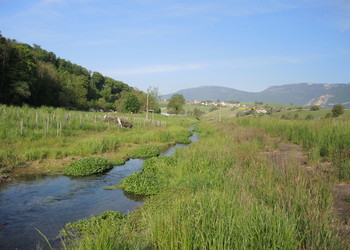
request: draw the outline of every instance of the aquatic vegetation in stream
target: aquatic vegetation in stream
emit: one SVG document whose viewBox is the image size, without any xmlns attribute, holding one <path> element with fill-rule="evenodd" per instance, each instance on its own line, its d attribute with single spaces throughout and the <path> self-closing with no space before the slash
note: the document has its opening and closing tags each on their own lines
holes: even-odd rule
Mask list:
<svg viewBox="0 0 350 250">
<path fill-rule="evenodd" d="M 155 157 L 145 160 L 142 171 L 134 173 L 126 178 L 117 185 L 118 188 L 122 188 L 126 191 L 144 195 L 153 195 L 158 193 L 168 186 L 169 182 L 170 173 L 169 169 L 174 167 L 176 162 L 174 157 L 167 157 Z"/>
<path fill-rule="evenodd" d="M 113 167 L 113 164 L 107 160 L 102 158 L 94 157 L 90 157 L 92 158 L 87 158 L 78 160 L 72 163 L 68 166 L 64 172 L 65 175 L 76 176 L 85 176 L 95 174 L 102 173 Z"/>
</svg>

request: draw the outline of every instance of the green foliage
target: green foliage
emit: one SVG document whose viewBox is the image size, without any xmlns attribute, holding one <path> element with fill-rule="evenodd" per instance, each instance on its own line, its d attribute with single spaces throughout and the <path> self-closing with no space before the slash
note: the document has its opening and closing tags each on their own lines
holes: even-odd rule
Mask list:
<svg viewBox="0 0 350 250">
<path fill-rule="evenodd" d="M 113 164 L 106 160 L 106 159 L 94 157 L 95 158 L 86 158 L 78 160 L 70 164 L 64 172 L 65 175 L 78 176 L 85 176 L 95 174 L 102 173 L 109 169 L 113 168 Z"/>
<path fill-rule="evenodd" d="M 125 112 L 137 113 L 140 109 L 140 103 L 136 96 L 134 94 L 130 93 L 128 93 L 123 103 L 122 110 Z"/>
<path fill-rule="evenodd" d="M 190 109 L 187 113 L 188 115 L 192 115 L 193 116 L 197 119 L 198 119 L 204 115 L 206 113 L 202 111 L 198 108 L 196 107 L 192 110 L 194 111 L 190 111 Z"/>
<path fill-rule="evenodd" d="M 145 160 L 142 171 L 133 174 L 127 177 L 116 186 L 122 188 L 126 191 L 144 195 L 153 195 L 158 193 L 168 186 L 169 182 L 169 177 L 166 170 L 170 167 L 174 167 L 175 163 L 174 159 L 171 157 L 156 157 Z"/>
<path fill-rule="evenodd" d="M 143 206 L 130 214 L 128 226 L 121 230 L 112 226 L 96 231 L 93 236 L 83 234 L 75 243 L 73 249 L 94 249 L 108 241 L 109 245 L 105 249 L 113 249 L 125 247 L 127 249 L 340 249 L 344 248 L 334 230 L 336 225 L 332 214 L 332 178 L 324 172 L 315 171 L 311 174 L 303 167 L 287 161 L 281 165 L 269 161 L 261 152 L 272 149 L 268 138 L 262 129 L 238 127 L 230 121 L 201 125 L 200 129 L 203 136 L 200 142 L 181 150 L 171 157 L 152 158 L 147 160 L 138 178 L 129 177 L 125 181 L 135 192 L 157 194 L 147 199 Z M 298 122 L 273 119 L 273 123 Z M 312 121 L 299 121 L 303 123 L 312 123 Z M 259 118 L 253 121 L 259 123 Z"/>
<path fill-rule="evenodd" d="M 188 117 L 169 117 L 156 114 L 152 114 L 152 119 L 146 120 L 144 115 L 130 114 L 123 114 L 122 117 L 133 123 L 133 130 L 121 128 L 113 121 L 107 122 L 104 118 L 105 113 L 97 112 L 90 112 L 70 111 L 60 108 L 45 107 L 35 108 L 0 105 L 0 165 L 4 168 L 0 170 L 9 173 L 23 168 L 26 162 L 30 161 L 27 167 L 31 167 L 31 163 L 43 165 L 40 168 L 36 167 L 30 170 L 58 173 L 63 171 L 63 164 L 59 164 L 59 160 L 68 157 L 87 157 L 100 154 L 108 154 L 108 158 L 115 164 L 132 156 L 150 157 L 159 154 L 158 148 L 163 147 L 175 142 L 185 142 L 190 134 L 187 128 L 194 124 L 195 119 Z M 48 165 L 45 159 L 57 159 Z M 146 148 L 139 149 L 142 144 Z M 134 155 L 133 150 L 139 151 Z M 109 116 L 116 116 L 110 112 Z M 45 165 L 45 170 L 40 169 Z"/>
<path fill-rule="evenodd" d="M 309 114 L 308 114 L 305 119 L 307 120 L 311 120 L 314 119 L 313 115 Z"/>
<path fill-rule="evenodd" d="M 183 95 L 179 94 L 174 94 L 170 99 L 167 105 L 167 109 L 169 113 L 174 114 L 179 114 L 183 113 L 184 110 L 183 107 L 186 103 L 186 101 Z"/>
<path fill-rule="evenodd" d="M 320 110 L 320 106 L 318 105 L 313 105 L 310 107 L 310 111 L 316 111 Z"/>
<path fill-rule="evenodd" d="M 103 224 L 107 224 L 110 226 L 117 227 L 124 223 L 125 223 L 126 219 L 127 219 L 126 215 L 124 215 L 117 211 L 107 211 L 97 215 L 99 216 L 92 217 L 88 219 L 79 220 L 75 222 L 71 223 L 67 223 L 64 229 L 61 230 L 61 235 L 64 236 L 72 236 L 72 235 L 76 236 L 85 234 L 92 234 L 99 231 L 102 228 Z"/>
<path fill-rule="evenodd" d="M 337 117 L 343 114 L 344 113 L 344 109 L 343 105 L 339 104 L 335 104 L 332 109 L 332 111 L 331 109 L 333 117 Z"/>
<path fill-rule="evenodd" d="M 209 112 L 212 112 L 217 110 L 219 109 L 215 106 L 211 106 L 213 107 L 210 107 Z"/>
<path fill-rule="evenodd" d="M 63 59 L 57 58 L 55 54 L 42 49 L 37 45 L 32 46 L 4 38 L 0 33 L 0 52 L 2 67 L 0 67 L 0 103 L 11 105 L 22 105 L 25 103 L 34 106 L 39 107 L 43 105 L 58 107 L 65 107 L 71 109 L 85 109 L 89 108 L 100 109 L 115 109 L 115 101 L 119 99 L 122 91 L 129 92 L 133 91 L 127 84 L 104 76 L 100 72 L 95 72 L 91 75 L 87 69 Z"/>
</svg>

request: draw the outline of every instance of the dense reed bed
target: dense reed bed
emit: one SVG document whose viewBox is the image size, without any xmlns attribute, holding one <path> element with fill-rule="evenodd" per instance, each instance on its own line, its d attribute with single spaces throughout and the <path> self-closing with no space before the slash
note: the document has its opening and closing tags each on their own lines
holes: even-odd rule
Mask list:
<svg viewBox="0 0 350 250">
<path fill-rule="evenodd" d="M 131 213 L 125 218 L 112 220 L 108 217 L 99 220 L 98 227 L 90 227 L 92 219 L 78 223 L 74 231 L 71 223 L 64 233 L 70 236 L 64 240 L 64 247 L 68 249 L 345 249 L 335 230 L 337 225 L 331 212 L 332 198 L 330 185 L 334 179 L 328 173 L 315 171 L 310 174 L 305 167 L 290 161 L 280 165 L 272 164 L 262 152 L 275 150 L 275 142 L 270 140 L 264 129 L 238 126 L 229 121 L 220 123 L 201 123 L 197 129 L 201 131 L 201 140 L 187 148 L 178 151 L 167 160 L 163 158 L 148 160 L 146 168 L 158 168 L 156 177 L 161 185 L 154 188 L 156 195 L 150 196 L 142 207 Z"/>
</svg>

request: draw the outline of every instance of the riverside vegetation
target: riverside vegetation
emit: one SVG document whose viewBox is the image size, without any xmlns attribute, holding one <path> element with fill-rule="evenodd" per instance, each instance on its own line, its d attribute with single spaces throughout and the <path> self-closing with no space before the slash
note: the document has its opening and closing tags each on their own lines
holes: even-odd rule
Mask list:
<svg viewBox="0 0 350 250">
<path fill-rule="evenodd" d="M 188 141 L 189 132 L 187 128 L 193 124 L 196 120 L 180 117 L 166 117 L 156 114 L 152 115 L 154 119 L 145 120 L 142 114 L 109 114 L 113 116 L 121 116 L 135 124 L 132 129 L 122 128 L 114 122 L 109 122 L 104 120 L 105 113 L 93 112 L 68 111 L 64 109 L 47 107 L 31 108 L 27 106 L 19 107 L 0 105 L 0 179 L 4 180 L 15 177 L 35 174 L 50 174 L 63 173 L 67 166 L 74 161 L 92 156 L 105 158 L 115 165 L 120 165 L 130 158 L 145 158 L 158 155 L 159 150 L 177 142 L 182 143 Z"/>
<path fill-rule="evenodd" d="M 69 249 L 343 249 L 347 247 L 338 234 L 339 222 L 332 210 L 333 199 L 331 186 L 334 182 L 350 180 L 349 169 L 349 128 L 348 121 L 340 119 L 313 121 L 287 121 L 274 118 L 269 119 L 253 118 L 224 119 L 220 122 L 213 120 L 201 121 L 196 129 L 201 132 L 200 141 L 167 157 L 151 158 L 145 161 L 142 171 L 127 178 L 118 185 L 126 189 L 141 194 L 152 194 L 140 208 L 125 216 L 112 213 L 69 224 L 62 232 L 64 248 Z M 284 140 L 300 144 L 308 154 L 309 166 L 301 165 L 293 161 L 287 161 L 279 165 L 273 164 L 265 152 L 275 152 L 278 147 L 276 140 L 270 138 L 279 136 Z M 326 168 L 322 166 L 322 161 L 331 161 L 335 166 Z"/>
</svg>

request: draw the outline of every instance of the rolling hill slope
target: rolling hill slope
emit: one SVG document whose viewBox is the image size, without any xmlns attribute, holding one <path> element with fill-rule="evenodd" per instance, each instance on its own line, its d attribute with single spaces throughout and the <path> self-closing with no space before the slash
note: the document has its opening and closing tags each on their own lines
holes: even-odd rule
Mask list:
<svg viewBox="0 0 350 250">
<path fill-rule="evenodd" d="M 290 84 L 270 87 L 263 91 L 259 92 L 247 92 L 225 87 L 215 86 L 201 86 L 201 87 L 185 89 L 177 91 L 176 94 L 182 94 L 186 100 L 198 100 L 202 101 L 207 100 L 215 101 L 216 100 L 231 101 L 250 102 L 259 101 L 273 103 L 279 103 L 288 104 L 292 103 L 295 105 L 320 105 L 329 108 L 334 104 L 341 103 L 346 107 L 350 107 L 350 84 L 324 84 L 302 83 Z M 172 94 L 162 96 L 165 99 L 170 98 Z"/>
</svg>

